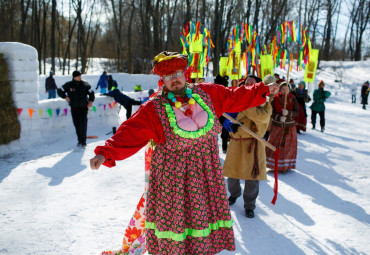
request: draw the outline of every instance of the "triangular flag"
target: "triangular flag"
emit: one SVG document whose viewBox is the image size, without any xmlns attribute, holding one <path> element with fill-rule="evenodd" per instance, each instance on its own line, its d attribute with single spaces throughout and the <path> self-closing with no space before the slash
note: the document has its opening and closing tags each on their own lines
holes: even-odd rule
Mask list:
<svg viewBox="0 0 370 255">
<path fill-rule="evenodd" d="M 52 117 L 52 109 L 47 109 L 47 111 L 50 117 Z"/>
<path fill-rule="evenodd" d="M 22 108 L 18 108 L 17 111 L 18 113 L 18 117 L 20 115 L 23 109 Z"/>
<path fill-rule="evenodd" d="M 42 117 L 43 111 L 44 110 L 40 109 L 38 110 L 40 117 Z"/>
<path fill-rule="evenodd" d="M 113 108 L 117 107 L 116 106 L 116 102 L 113 102 Z"/>
<path fill-rule="evenodd" d="M 92 106 L 93 111 L 96 112 L 96 107 L 94 106 Z"/>
<path fill-rule="evenodd" d="M 104 110 L 106 110 L 106 104 L 104 104 Z"/>
<path fill-rule="evenodd" d="M 66 107 L 64 110 L 64 115 L 67 116 L 68 110 Z"/>
<path fill-rule="evenodd" d="M 58 108 L 57 107 L 56 112 L 56 113 L 58 117 L 60 113 L 60 109 Z"/>
<path fill-rule="evenodd" d="M 34 109 L 29 108 L 28 110 L 30 118 L 32 118 L 34 110 Z"/>
<path fill-rule="evenodd" d="M 112 109 L 113 108 L 111 103 L 109 103 L 109 108 Z"/>
</svg>

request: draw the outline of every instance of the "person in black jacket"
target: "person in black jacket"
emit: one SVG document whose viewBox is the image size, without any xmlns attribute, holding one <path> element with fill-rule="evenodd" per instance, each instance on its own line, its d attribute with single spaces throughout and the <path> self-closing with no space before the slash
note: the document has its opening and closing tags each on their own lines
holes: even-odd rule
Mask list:
<svg viewBox="0 0 370 255">
<path fill-rule="evenodd" d="M 113 79 L 112 75 L 108 75 L 107 77 L 108 81 L 108 92 L 114 89 L 114 88 L 118 88 L 118 85 L 116 81 L 114 80 Z"/>
<path fill-rule="evenodd" d="M 141 102 L 133 99 L 124 94 L 119 91 L 120 90 L 116 88 L 106 93 L 102 94 L 104 95 L 113 97 L 115 101 L 122 105 L 126 110 L 126 116 L 128 120 L 131 116 L 132 112 L 132 106 L 135 105 L 141 105 Z"/>
<path fill-rule="evenodd" d="M 88 107 L 91 107 L 95 98 L 94 93 L 90 85 L 86 82 L 81 80 L 81 72 L 77 71 L 72 72 L 73 80 L 64 84 L 62 87 L 57 90 L 58 95 L 62 98 L 66 100 L 69 104 L 71 108 L 72 117 L 78 139 L 78 146 L 86 147 L 87 120 Z"/>
<path fill-rule="evenodd" d="M 367 80 L 363 85 L 361 91 L 361 104 L 363 105 L 363 109 L 366 110 L 366 106 L 368 103 L 369 87 L 369 83 Z"/>
<path fill-rule="evenodd" d="M 54 73 L 51 71 L 50 70 L 49 76 L 45 81 L 45 93 L 48 93 L 48 99 L 56 98 L 56 94 L 57 86 L 53 77 Z"/>
</svg>

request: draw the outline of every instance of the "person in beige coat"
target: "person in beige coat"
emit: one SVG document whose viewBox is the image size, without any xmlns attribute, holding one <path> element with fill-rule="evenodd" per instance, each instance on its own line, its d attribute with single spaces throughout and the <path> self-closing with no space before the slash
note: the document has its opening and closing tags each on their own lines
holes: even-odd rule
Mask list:
<svg viewBox="0 0 370 255">
<path fill-rule="evenodd" d="M 230 133 L 230 141 L 225 160 L 223 170 L 224 176 L 228 177 L 228 189 L 230 193 L 229 202 L 230 205 L 234 204 L 236 200 L 241 194 L 240 180 L 245 180 L 245 186 L 243 194 L 245 211 L 247 217 L 252 218 L 254 217 L 255 204 L 259 191 L 259 180 L 266 180 L 266 163 L 265 146 L 259 142 L 236 124 L 232 124 L 230 128 L 234 131 Z M 263 105 L 256 107 L 250 108 L 241 112 L 237 115 L 236 119 L 261 137 L 263 137 L 268 127 L 272 110 L 271 102 L 268 102 Z"/>
</svg>

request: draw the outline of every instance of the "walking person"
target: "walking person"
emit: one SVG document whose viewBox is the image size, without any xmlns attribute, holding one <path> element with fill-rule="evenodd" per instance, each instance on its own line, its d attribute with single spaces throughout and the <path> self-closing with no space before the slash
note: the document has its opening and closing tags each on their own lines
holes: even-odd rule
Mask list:
<svg viewBox="0 0 370 255">
<path fill-rule="evenodd" d="M 49 76 L 45 81 L 45 93 L 48 93 L 48 99 L 51 99 L 56 98 L 56 92 L 58 88 L 53 77 L 54 73 L 51 71 L 50 70 Z"/>
<path fill-rule="evenodd" d="M 188 63 L 187 55 L 183 55 L 178 53 L 162 52 L 153 59 L 153 72 L 162 77 L 164 85 L 162 93 L 145 102 L 133 116 L 122 124 L 114 135 L 108 140 L 104 146 L 98 146 L 95 150 L 96 156 L 90 160 L 91 169 L 98 169 L 101 164 L 110 167 L 115 166 L 115 161 L 125 159 L 136 153 L 152 139 L 156 144 L 151 161 L 145 216 L 146 239 L 148 254 L 215 254 L 225 249 L 235 251 L 234 235 L 232 227 L 232 221 L 219 156 L 217 136 L 222 130 L 217 118 L 225 111 L 237 112 L 264 103 L 269 93 L 277 90 L 277 85 L 267 86 L 261 83 L 251 87 L 229 88 L 211 83 L 201 83 L 197 85 L 187 83 L 184 73 Z"/>
<path fill-rule="evenodd" d="M 95 89 L 96 91 L 100 86 L 100 93 L 103 94 L 107 92 L 108 84 L 108 80 L 107 73 L 105 70 L 101 76 L 100 76 L 99 80 Z"/>
<path fill-rule="evenodd" d="M 278 161 L 278 172 L 285 172 L 291 169 L 295 169 L 297 153 L 297 136 L 295 119 L 299 112 L 299 105 L 294 95 L 289 91 L 289 87 L 285 81 L 282 81 L 280 87 L 280 92 L 276 94 L 272 104 L 273 112 L 271 117 L 272 119 L 272 123 L 268 142 L 280 150 Z M 266 147 L 266 156 L 267 162 L 266 166 L 271 169 L 275 169 L 275 162 L 274 153 L 270 148 Z"/>
<path fill-rule="evenodd" d="M 325 83 L 321 80 L 318 85 L 318 89 L 314 90 L 313 97 L 313 102 L 311 106 L 310 107 L 312 111 L 311 115 L 312 129 L 315 129 L 316 125 L 316 117 L 318 113 L 320 117 L 320 122 L 321 132 L 325 132 L 325 106 L 324 101 L 325 103 L 326 99 L 330 97 L 331 93 L 331 92 L 324 90 Z"/>
<path fill-rule="evenodd" d="M 240 180 L 245 180 L 244 192 L 243 193 L 244 206 L 246 217 L 250 218 L 254 218 L 254 211 L 256 207 L 256 202 L 259 192 L 259 180 L 266 180 L 266 161 L 265 146 L 262 144 L 241 128 L 239 124 L 232 123 L 229 127 L 230 135 L 230 142 L 223 168 L 223 174 L 228 177 L 227 182 L 228 189 L 230 193 L 229 204 L 233 205 L 242 193 L 240 185 Z M 237 114 L 236 120 L 237 120 L 251 130 L 261 137 L 263 137 L 267 130 L 272 112 L 271 103 L 267 102 L 265 104 L 260 106 L 249 108 Z M 251 79 L 250 75 L 247 79 Z M 256 81 L 256 78 L 252 78 Z M 247 81 L 249 84 L 251 81 Z"/>
<path fill-rule="evenodd" d="M 78 140 L 77 146 L 86 147 L 86 141 L 87 125 L 88 121 L 87 117 L 88 111 L 88 107 L 92 107 L 93 102 L 95 98 L 94 92 L 92 90 L 90 85 L 86 82 L 81 79 L 81 73 L 78 71 L 74 71 L 72 74 L 73 78 L 72 81 L 66 83 L 57 91 L 59 96 L 64 99 L 68 102 L 71 108 L 72 117 L 76 132 Z"/>
<path fill-rule="evenodd" d="M 298 88 L 294 89 L 293 92 L 296 98 L 299 105 L 299 113 L 295 120 L 296 120 L 296 126 L 298 135 L 302 133 L 300 132 L 306 132 L 307 117 L 306 104 L 307 103 L 311 100 L 310 95 L 309 97 L 308 92 L 305 88 L 305 83 L 306 82 L 302 81 L 298 83 Z"/>
<path fill-rule="evenodd" d="M 356 84 L 354 83 L 353 82 L 351 90 L 352 98 L 352 103 L 356 103 L 357 88 Z"/>
<path fill-rule="evenodd" d="M 366 106 L 368 103 L 369 87 L 369 81 L 366 81 L 363 85 L 361 91 L 361 104 L 363 105 L 363 109 L 366 110 Z"/>
</svg>

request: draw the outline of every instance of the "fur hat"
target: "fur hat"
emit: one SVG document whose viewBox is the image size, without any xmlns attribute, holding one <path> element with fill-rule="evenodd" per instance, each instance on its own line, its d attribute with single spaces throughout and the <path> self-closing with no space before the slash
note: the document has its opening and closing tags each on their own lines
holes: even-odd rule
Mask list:
<svg viewBox="0 0 370 255">
<path fill-rule="evenodd" d="M 175 52 L 170 52 L 164 51 L 155 56 L 155 57 L 153 61 L 153 72 L 158 75 L 160 76 L 164 76 L 169 75 L 177 71 L 178 70 L 184 70 L 187 68 L 188 62 L 188 56 Z"/>
<path fill-rule="evenodd" d="M 276 77 L 272 75 L 268 74 L 270 75 L 266 75 L 263 80 L 263 83 L 267 85 L 268 84 L 277 82 L 276 81 Z"/>
</svg>

